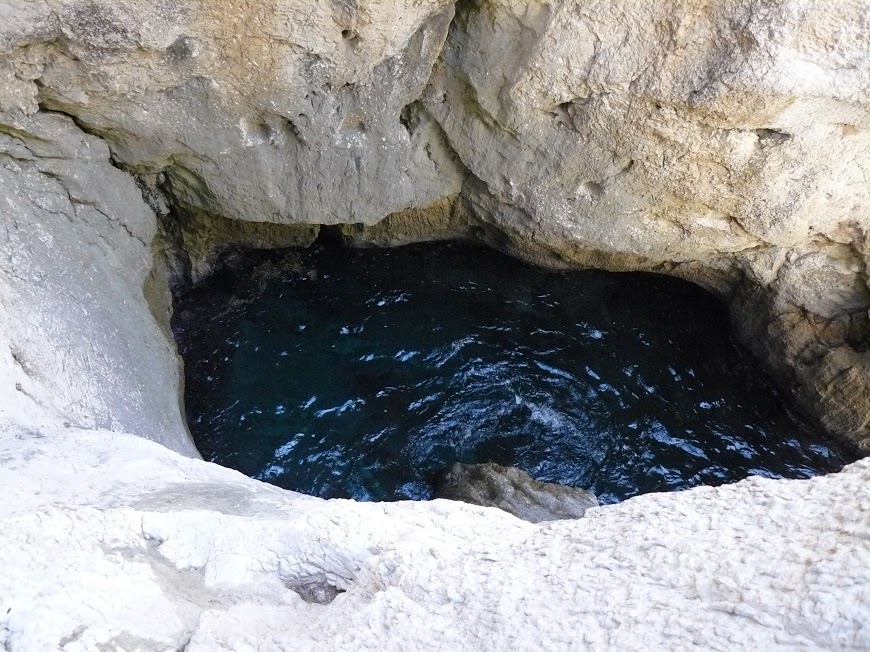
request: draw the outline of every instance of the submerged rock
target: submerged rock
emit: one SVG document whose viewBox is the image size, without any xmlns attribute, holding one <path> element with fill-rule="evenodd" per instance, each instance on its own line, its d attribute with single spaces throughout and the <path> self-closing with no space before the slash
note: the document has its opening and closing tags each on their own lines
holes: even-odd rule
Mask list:
<svg viewBox="0 0 870 652">
<path fill-rule="evenodd" d="M 537 481 L 528 474 L 515 467 L 504 467 L 492 462 L 472 465 L 457 463 L 453 465 L 436 491 L 436 497 L 450 499 L 478 505 L 496 507 L 527 521 L 535 523 L 544 521 L 581 518 L 589 507 L 598 507 L 599 503 L 594 493 L 584 489 Z"/>
</svg>

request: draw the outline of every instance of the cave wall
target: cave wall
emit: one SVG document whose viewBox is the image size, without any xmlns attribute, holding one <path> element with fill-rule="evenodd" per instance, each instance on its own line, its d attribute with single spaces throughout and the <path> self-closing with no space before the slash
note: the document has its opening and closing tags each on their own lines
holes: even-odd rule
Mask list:
<svg viewBox="0 0 870 652">
<path fill-rule="evenodd" d="M 696 281 L 730 300 L 735 331 L 818 424 L 865 447 L 870 446 L 870 326 L 867 269 L 870 246 L 870 65 L 867 60 L 869 0 L 850 0 L 827 6 L 800 0 L 720 2 L 689 0 L 602 2 L 512 0 L 321 2 L 310 1 L 157 3 L 17 0 L 0 6 L 0 122 L 13 127 L 23 117 L 51 111 L 71 115 L 78 126 L 109 144 L 115 164 L 135 176 L 155 202 L 205 226 L 185 231 L 190 281 L 207 274 L 220 246 L 207 237 L 269 246 L 268 232 L 214 227 L 220 219 L 291 225 L 301 228 L 293 237 L 274 231 L 275 243 L 311 241 L 304 225 L 345 224 L 349 240 L 390 244 L 450 235 L 472 236 L 517 255 L 551 266 L 661 271 Z"/>
<path fill-rule="evenodd" d="M 449 143 L 479 183 L 467 183 L 463 194 L 474 210 L 514 233 L 513 240 L 543 242 L 568 263 L 619 269 L 649 269 L 678 275 L 711 288 L 729 299 L 735 332 L 811 415 L 830 431 L 870 447 L 870 291 L 867 274 L 870 251 L 870 85 L 868 3 L 742 2 L 683 1 L 606 3 L 485 1 L 463 3 L 425 93 L 424 105 L 444 129 Z"/>
<path fill-rule="evenodd" d="M 443 145 L 439 146 L 436 126 L 413 106 L 421 96 L 454 14 L 451 0 L 397 3 L 392 0 L 359 3 L 306 1 L 253 3 L 246 0 L 141 3 L 76 1 L 60 3 L 12 3 L 15 19 L 5 20 L 0 27 L 0 47 L 8 56 L 5 71 L 20 109 L 30 113 L 41 106 L 66 112 L 110 143 L 118 160 L 141 175 L 160 174 L 170 180 L 175 201 L 239 220 L 316 223 L 375 222 L 390 213 L 412 206 L 427 206 L 442 196 L 458 193 L 461 178 Z"/>
</svg>

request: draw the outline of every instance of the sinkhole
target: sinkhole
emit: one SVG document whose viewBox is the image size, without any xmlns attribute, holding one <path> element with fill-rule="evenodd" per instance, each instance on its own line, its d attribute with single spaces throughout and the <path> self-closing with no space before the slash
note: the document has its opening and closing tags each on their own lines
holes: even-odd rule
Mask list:
<svg viewBox="0 0 870 652">
<path fill-rule="evenodd" d="M 800 420 L 751 356 L 737 346 L 729 334 L 727 310 L 715 297 L 687 282 L 651 274 L 586 271 L 557 272 L 534 268 L 490 249 L 461 243 L 411 245 L 392 249 L 355 249 L 320 242 L 305 250 L 247 254 L 177 299 L 172 324 L 185 364 L 187 421 L 203 458 L 285 488 L 322 497 L 367 500 L 430 499 L 437 481 L 454 462 L 517 466 L 538 480 L 592 490 L 605 505 L 647 492 L 680 490 L 699 485 L 718 485 L 756 475 L 774 478 L 802 478 L 838 470 L 851 459 L 846 451 Z"/>
</svg>

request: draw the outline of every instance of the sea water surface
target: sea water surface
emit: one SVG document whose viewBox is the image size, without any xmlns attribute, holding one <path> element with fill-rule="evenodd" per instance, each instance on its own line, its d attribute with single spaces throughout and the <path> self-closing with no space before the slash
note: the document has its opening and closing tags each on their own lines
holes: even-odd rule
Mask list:
<svg viewBox="0 0 870 652">
<path fill-rule="evenodd" d="M 268 257 L 217 275 L 177 302 L 174 326 L 186 367 L 186 408 L 191 431 L 203 457 L 282 487 L 327 498 L 348 497 L 360 500 L 428 499 L 437 476 L 454 462 L 515 464 L 539 480 L 591 489 L 606 504 L 639 494 L 731 482 L 750 476 L 801 478 L 838 470 L 853 458 L 809 427 L 794 414 L 755 361 L 731 340 L 725 307 L 705 291 L 685 282 L 655 275 L 544 271 L 478 246 L 454 243 L 385 249 L 352 249 L 324 245 Z"/>
</svg>

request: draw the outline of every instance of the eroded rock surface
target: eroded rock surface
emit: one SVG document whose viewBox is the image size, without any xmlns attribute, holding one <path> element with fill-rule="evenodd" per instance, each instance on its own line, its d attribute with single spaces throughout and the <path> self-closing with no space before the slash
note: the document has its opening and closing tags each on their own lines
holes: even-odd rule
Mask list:
<svg viewBox="0 0 870 652">
<path fill-rule="evenodd" d="M 0 112 L 6 122 L 42 109 L 62 110 L 109 144 L 116 160 L 203 230 L 185 230 L 190 280 L 201 279 L 233 236 L 242 244 L 305 243 L 317 232 L 213 227 L 223 218 L 275 224 L 343 224 L 352 241 L 388 244 L 450 236 L 472 237 L 547 265 L 659 270 L 700 283 L 730 299 L 736 331 L 809 413 L 829 431 L 870 447 L 870 354 L 870 290 L 867 283 L 870 240 L 870 65 L 867 58 L 869 0 L 834 3 L 676 0 L 587 3 L 576 0 L 476 0 L 455 5 L 449 0 L 320 3 L 308 0 L 157 3 L 17 0 L 0 6 Z"/>
<path fill-rule="evenodd" d="M 156 231 L 156 218 L 131 177 L 110 164 L 108 147 L 99 139 L 82 133 L 67 116 L 40 113 L 0 127 L 0 375 L 0 427 L 11 422 L 30 423 L 35 427 L 60 422 L 72 427 L 134 432 L 188 455 L 197 455 L 180 410 L 180 370 L 170 332 L 162 330 L 153 313 L 160 314 L 168 325 L 169 295 L 161 281 L 151 276 L 150 243 Z"/>
<path fill-rule="evenodd" d="M 435 497 L 449 499 L 477 505 L 495 507 L 527 521 L 534 523 L 564 519 L 580 519 L 589 508 L 599 506 L 598 500 L 593 493 L 583 489 L 536 481 L 530 475 L 515 467 L 504 467 L 494 463 L 470 464 L 455 463 L 449 470 L 436 488 Z"/>
<path fill-rule="evenodd" d="M 867 445 L 870 410 L 867 352 L 869 2 L 605 2 L 463 1 L 447 35 L 453 7 L 449 0 L 393 2 L 117 2 L 8 0 L 0 6 L 0 479 L 0 645 L 9 650 L 457 649 L 869 648 L 870 470 L 865 459 L 837 474 L 805 481 L 748 480 L 735 485 L 645 496 L 590 511 L 582 520 L 533 525 L 490 510 L 451 502 L 372 504 L 320 500 L 287 493 L 184 455 L 195 455 L 181 418 L 177 367 L 168 333 L 167 268 L 151 273 L 155 214 L 182 209 L 186 214 L 278 223 L 368 223 L 343 228 L 344 235 L 366 244 L 466 234 L 549 264 L 659 270 L 693 279 L 729 297 L 738 332 L 829 429 Z M 187 275 L 203 273 L 230 228 L 211 238 L 181 234 L 192 250 Z M 238 231 L 254 242 L 267 231 Z"/>
<path fill-rule="evenodd" d="M 7 2 L 0 10 L 0 51 L 8 56 L 0 66 L 1 110 L 35 111 L 39 105 L 69 113 L 110 142 L 118 159 L 144 176 L 157 175 L 166 180 L 176 202 L 238 220 L 315 223 L 374 222 L 394 211 L 427 206 L 444 196 L 457 194 L 462 180 L 434 122 L 416 106 L 446 36 L 453 13 L 452 0 L 340 2 L 325 3 L 313 0 L 255 3 L 239 0 L 143 3 L 77 1 L 69 2 Z"/>
<path fill-rule="evenodd" d="M 553 264 L 576 264 L 621 269 L 651 269 L 684 276 L 731 297 L 736 331 L 830 430 L 870 446 L 870 374 L 867 267 L 870 254 L 870 70 L 866 44 L 870 34 L 870 2 L 845 2 L 832 6 L 801 3 L 708 2 L 690 1 L 604 3 L 485 0 L 463 4 L 426 92 L 425 106 L 443 127 L 454 150 L 477 179 L 467 182 L 463 194 L 465 209 L 507 231 L 514 249 L 542 259 L 541 248 L 550 249 Z"/>
<path fill-rule="evenodd" d="M 0 482 L 5 489 L 0 513 L 0 640 L 9 650 L 186 649 L 190 652 L 261 649 L 417 650 L 664 649 L 844 649 L 870 646 L 867 612 L 870 577 L 870 466 L 863 460 L 836 474 L 798 482 L 753 478 L 730 486 L 642 496 L 621 504 L 590 510 L 584 518 L 534 525 L 495 510 L 450 501 L 374 503 L 316 499 L 277 489 L 215 465 L 184 458 L 140 437 L 79 430 L 43 430 L 43 438 L 7 428 L 0 439 Z"/>
</svg>

